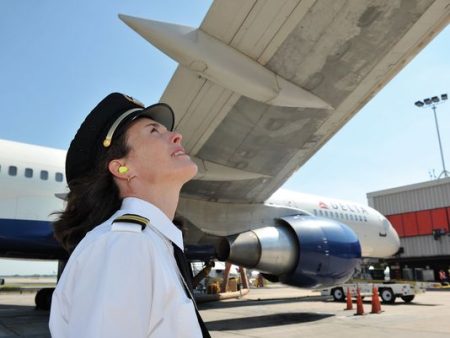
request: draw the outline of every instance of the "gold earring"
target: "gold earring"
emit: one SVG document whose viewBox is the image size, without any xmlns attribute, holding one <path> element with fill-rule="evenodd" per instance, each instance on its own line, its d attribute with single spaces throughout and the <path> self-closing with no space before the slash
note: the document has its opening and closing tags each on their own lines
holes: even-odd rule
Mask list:
<svg viewBox="0 0 450 338">
<path fill-rule="evenodd" d="M 118 168 L 118 172 L 121 174 L 126 174 L 128 172 L 128 168 L 125 166 L 121 166 Z"/>
</svg>

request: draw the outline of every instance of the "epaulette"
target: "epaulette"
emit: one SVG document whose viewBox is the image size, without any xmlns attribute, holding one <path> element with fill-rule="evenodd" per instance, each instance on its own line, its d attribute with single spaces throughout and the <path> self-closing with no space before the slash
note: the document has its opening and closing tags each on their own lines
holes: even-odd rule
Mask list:
<svg viewBox="0 0 450 338">
<path fill-rule="evenodd" d="M 125 214 L 120 216 L 113 220 L 112 225 L 111 231 L 124 231 L 139 232 L 143 231 L 150 220 L 142 216 L 134 214 Z M 129 224 L 123 224 L 127 222 Z M 135 226 L 139 225 L 140 227 Z"/>
</svg>

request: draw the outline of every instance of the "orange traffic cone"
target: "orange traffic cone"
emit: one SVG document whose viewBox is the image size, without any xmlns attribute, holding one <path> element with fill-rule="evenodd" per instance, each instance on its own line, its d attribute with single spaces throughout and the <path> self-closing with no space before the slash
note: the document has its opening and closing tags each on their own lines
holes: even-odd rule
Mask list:
<svg viewBox="0 0 450 338">
<path fill-rule="evenodd" d="M 364 315 L 364 310 L 362 300 L 360 293 L 360 289 L 358 287 L 357 289 L 357 310 L 355 314 L 356 315 Z"/>
<path fill-rule="evenodd" d="M 347 288 L 346 302 L 347 306 L 345 309 L 346 310 L 351 310 L 353 309 L 352 302 L 352 298 L 349 288 Z"/>
<path fill-rule="evenodd" d="M 371 313 L 375 313 L 377 314 L 382 312 L 379 298 L 378 291 L 377 287 L 374 286 L 373 288 L 372 301 L 372 308 Z"/>
</svg>

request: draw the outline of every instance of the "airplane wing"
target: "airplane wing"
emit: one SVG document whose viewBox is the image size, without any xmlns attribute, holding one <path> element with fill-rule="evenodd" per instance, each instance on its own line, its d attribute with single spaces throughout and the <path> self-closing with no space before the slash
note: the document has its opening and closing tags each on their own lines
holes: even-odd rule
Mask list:
<svg viewBox="0 0 450 338">
<path fill-rule="evenodd" d="M 279 105 L 250 97 L 242 88 L 239 80 L 225 87 L 219 79 L 203 71 L 208 67 L 213 68 L 214 60 L 203 60 L 201 47 L 197 52 L 198 57 L 186 67 L 180 64 L 160 100 L 171 105 L 176 112 L 177 130 L 183 134 L 183 142 L 188 152 L 195 157 L 200 169 L 199 177 L 186 185 L 183 190 L 183 197 L 217 202 L 246 203 L 263 202 L 312 156 L 438 33 L 449 23 L 449 2 L 444 0 L 377 1 L 345 0 L 334 1 L 322 0 L 281 0 L 277 1 L 251 0 L 215 0 L 199 29 L 217 41 L 263 66 L 268 70 L 328 104 L 334 109 Z M 231 65 L 223 74 L 234 72 Z"/>
</svg>

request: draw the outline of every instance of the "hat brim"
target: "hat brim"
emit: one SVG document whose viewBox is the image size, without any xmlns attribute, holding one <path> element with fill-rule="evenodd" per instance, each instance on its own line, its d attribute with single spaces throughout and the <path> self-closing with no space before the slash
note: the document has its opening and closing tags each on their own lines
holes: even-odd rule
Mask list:
<svg viewBox="0 0 450 338">
<path fill-rule="evenodd" d="M 174 125 L 174 113 L 170 106 L 164 103 L 158 103 L 145 108 L 145 109 L 136 112 L 135 116 L 133 116 L 131 120 L 134 120 L 139 117 L 147 117 L 161 124 L 166 127 L 168 131 L 173 131 Z"/>
</svg>

